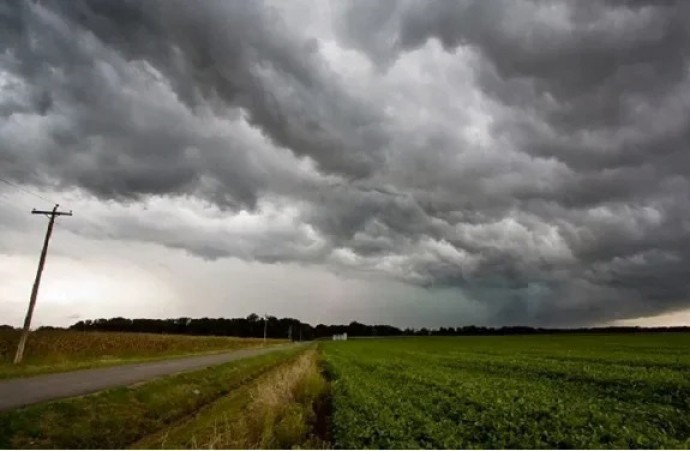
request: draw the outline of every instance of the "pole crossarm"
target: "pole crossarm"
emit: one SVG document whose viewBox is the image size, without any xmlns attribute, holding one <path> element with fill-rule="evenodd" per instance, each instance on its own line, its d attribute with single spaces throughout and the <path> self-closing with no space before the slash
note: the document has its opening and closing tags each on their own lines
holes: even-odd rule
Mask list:
<svg viewBox="0 0 690 451">
<path fill-rule="evenodd" d="M 52 216 L 71 216 L 73 215 L 72 211 L 68 212 L 52 211 L 45 211 L 33 209 L 31 213 L 34 214 L 42 214 Z"/>
</svg>

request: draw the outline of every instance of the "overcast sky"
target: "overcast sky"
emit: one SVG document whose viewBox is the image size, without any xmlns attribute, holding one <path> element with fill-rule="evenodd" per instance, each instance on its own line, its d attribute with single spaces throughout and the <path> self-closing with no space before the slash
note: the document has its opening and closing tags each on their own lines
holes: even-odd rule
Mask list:
<svg viewBox="0 0 690 451">
<path fill-rule="evenodd" d="M 312 323 L 357 321 L 415 327 L 522 324 L 558 327 L 611 324 L 690 324 L 690 2 L 350 1 L 46 1 L 0 1 L 0 178 L 0 306 L 0 323 L 19 325 L 23 319 L 47 220 L 28 212 L 57 203 L 75 215 L 57 220 L 34 323 L 68 325 L 79 319 L 106 317 L 244 316 L 252 312 L 295 317 Z"/>
</svg>

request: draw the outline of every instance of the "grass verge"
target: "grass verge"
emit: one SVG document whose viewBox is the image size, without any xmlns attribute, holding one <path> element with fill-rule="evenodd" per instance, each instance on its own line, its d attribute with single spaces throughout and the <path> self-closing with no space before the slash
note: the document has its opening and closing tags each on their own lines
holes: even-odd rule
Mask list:
<svg viewBox="0 0 690 451">
<path fill-rule="evenodd" d="M 257 377 L 266 371 L 300 354 L 305 348 L 286 349 L 202 370 L 170 376 L 139 385 L 108 390 L 91 395 L 32 406 L 12 411 L 0 413 L 0 448 L 124 448 L 146 436 L 165 428 Z"/>
<path fill-rule="evenodd" d="M 215 402 L 202 409 L 193 416 L 134 444 L 132 448 L 200 448 L 223 449 L 233 448 L 250 449 L 329 448 L 328 428 L 329 404 L 328 400 L 329 386 L 322 374 L 317 349 L 311 348 L 302 354 L 285 362 L 248 384 L 242 386 Z"/>
</svg>

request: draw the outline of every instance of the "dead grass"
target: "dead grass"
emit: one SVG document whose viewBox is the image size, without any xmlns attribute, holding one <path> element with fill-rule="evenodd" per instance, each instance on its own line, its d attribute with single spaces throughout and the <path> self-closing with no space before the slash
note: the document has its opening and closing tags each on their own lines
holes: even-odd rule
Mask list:
<svg viewBox="0 0 690 451">
<path fill-rule="evenodd" d="M 318 425 L 318 416 L 322 402 L 328 392 L 328 385 L 321 373 L 318 351 L 312 348 L 293 359 L 264 374 L 251 383 L 232 391 L 228 395 L 209 406 L 195 416 L 134 445 L 135 448 L 167 448 L 254 449 L 325 448 L 329 446 L 325 437 L 321 437 Z"/>
<path fill-rule="evenodd" d="M 246 412 L 236 424 L 225 422 L 218 427 L 216 432 L 204 446 L 208 448 L 242 448 L 281 449 L 290 448 L 303 442 L 308 438 L 311 426 L 315 421 L 315 414 L 312 407 L 317 398 L 326 390 L 326 382 L 321 375 L 316 350 L 309 350 L 293 363 L 282 367 L 268 375 L 252 390 Z"/>
<path fill-rule="evenodd" d="M 316 421 L 314 406 L 318 398 L 326 392 L 327 383 L 321 374 L 317 351 L 312 349 L 303 354 L 292 363 L 281 367 L 260 380 L 250 393 L 250 401 L 242 416 L 236 422 L 224 421 L 217 426 L 215 432 L 202 447 L 208 448 L 240 448 L 285 449 L 300 445 L 309 440 L 311 430 Z"/>
</svg>

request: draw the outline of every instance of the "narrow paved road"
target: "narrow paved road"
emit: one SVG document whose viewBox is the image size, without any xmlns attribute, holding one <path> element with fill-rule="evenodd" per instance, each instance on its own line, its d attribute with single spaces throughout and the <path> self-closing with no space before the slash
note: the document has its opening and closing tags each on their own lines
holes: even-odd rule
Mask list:
<svg viewBox="0 0 690 451">
<path fill-rule="evenodd" d="M 109 388 L 128 385 L 171 374 L 203 368 L 268 353 L 294 345 L 289 344 L 264 348 L 239 350 L 226 353 L 179 358 L 168 360 L 121 365 L 109 367 L 68 372 L 5 380 L 0 382 L 0 410 L 7 410 L 27 405 L 61 398 L 86 394 Z"/>
</svg>

